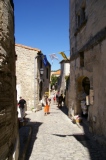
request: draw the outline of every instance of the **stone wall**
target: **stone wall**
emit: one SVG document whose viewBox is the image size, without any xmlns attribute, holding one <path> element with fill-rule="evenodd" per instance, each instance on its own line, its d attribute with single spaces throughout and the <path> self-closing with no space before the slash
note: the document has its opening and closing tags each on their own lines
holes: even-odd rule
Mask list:
<svg viewBox="0 0 106 160">
<path fill-rule="evenodd" d="M 15 151 L 15 147 L 17 139 L 17 114 L 16 94 L 16 85 L 15 66 L 15 60 L 16 58 L 15 53 L 14 34 L 14 8 L 12 0 L 1 0 L 0 3 L 0 159 L 2 160 L 9 159 L 13 159 L 13 154 Z M 18 159 L 18 155 L 14 155 L 17 156 L 14 158 Z"/>
<path fill-rule="evenodd" d="M 70 73 L 70 64 L 68 60 L 63 60 L 59 63 L 61 63 L 61 70 L 60 81 L 60 85 L 59 83 L 60 87 L 59 88 L 60 92 L 63 92 L 64 95 L 66 88 L 66 81 L 65 76 L 68 76 Z"/>
<path fill-rule="evenodd" d="M 106 103 L 105 98 L 106 92 L 105 90 L 106 86 L 105 82 L 106 76 L 105 71 L 106 63 L 105 61 L 106 57 L 105 53 L 106 49 L 106 22 L 105 24 L 106 19 L 105 14 L 106 16 L 106 4 L 103 0 L 99 1 L 93 0 L 87 1 L 83 0 L 79 1 L 70 0 L 70 13 L 71 11 L 70 20 L 70 48 L 71 52 L 70 73 L 70 82 L 69 93 L 70 91 L 68 105 L 69 110 L 69 114 L 73 113 L 73 115 L 82 113 L 81 112 L 81 104 L 80 106 L 81 99 L 83 94 L 82 81 L 87 76 L 90 82 L 90 95 L 89 118 L 90 130 L 96 134 L 100 136 L 102 136 L 106 137 L 106 113 L 106 107 L 105 109 Z M 80 56 L 83 51 L 84 55 L 84 66 L 81 66 L 81 58 Z M 85 20 L 81 19 L 82 11 L 83 6 L 84 8 L 85 6 Z M 78 17 L 80 14 L 80 23 L 78 26 Z M 95 94 L 91 96 L 91 91 Z M 92 98 L 92 103 L 91 101 Z"/>
<path fill-rule="evenodd" d="M 106 66 L 106 53 L 105 55 L 106 49 L 106 40 L 104 40 L 101 44 L 95 47 L 94 46 L 93 53 L 96 53 L 96 58 L 93 65 L 93 80 L 94 96 L 94 102 L 90 109 L 90 121 L 92 122 L 92 126 L 91 126 L 94 132 L 101 136 L 105 136 L 106 138 L 106 70 L 105 72 Z"/>
<path fill-rule="evenodd" d="M 106 27 L 105 21 L 106 9 L 106 2 L 104 2 L 104 0 L 99 1 L 93 0 L 88 1 L 84 0 L 78 1 L 71 0 L 71 22 L 70 20 L 71 26 L 70 30 L 71 46 L 71 55 L 72 53 L 72 47 L 75 53 L 76 52 L 78 51 L 90 40 L 99 32 L 104 28 Z M 81 19 L 82 10 L 84 2 L 85 2 L 85 6 L 84 4 L 85 10 L 85 21 Z M 80 24 L 79 27 L 77 23 L 78 19 L 78 16 L 76 15 L 80 15 Z M 86 23 L 83 23 L 84 22 Z"/>
<path fill-rule="evenodd" d="M 16 52 L 17 56 L 16 67 L 17 85 L 17 99 L 18 101 L 20 96 L 21 96 L 26 100 L 27 104 L 27 110 L 34 108 L 34 98 L 38 105 L 38 88 L 37 90 L 38 82 L 37 77 L 36 77 L 38 73 L 38 66 L 37 62 L 35 58 L 36 58 L 37 54 L 40 50 L 38 49 L 16 44 L 15 47 Z M 36 76 L 35 74 L 36 72 Z"/>
<path fill-rule="evenodd" d="M 43 65 L 44 70 L 43 79 L 43 83 L 42 94 L 42 98 L 44 98 L 45 92 L 50 92 L 50 76 L 51 70 L 51 66 L 49 63 L 46 67 L 44 66 Z M 47 74 L 48 71 L 48 76 Z"/>
<path fill-rule="evenodd" d="M 26 46 L 18 44 L 16 44 L 15 47 L 16 52 L 17 56 L 16 66 L 17 84 L 17 99 L 18 101 L 20 96 L 21 96 L 25 99 L 27 103 L 27 107 L 26 110 L 36 109 L 37 110 L 41 109 L 41 104 L 40 102 L 43 97 L 45 93 L 45 92 L 49 92 L 50 76 L 51 68 L 51 64 L 50 66 L 49 61 L 47 66 L 44 66 L 42 58 L 41 54 L 42 55 L 43 55 L 39 49 Z M 40 74 L 40 69 L 43 68 L 43 74 Z M 47 73 L 48 71 L 48 75 Z"/>
<path fill-rule="evenodd" d="M 42 109 L 42 107 L 41 100 L 44 99 L 45 92 L 51 93 L 50 92 L 50 80 L 51 66 L 49 62 L 48 62 L 46 66 L 44 65 L 43 60 L 43 54 L 42 56 L 38 56 L 38 58 L 36 60 L 37 72 L 35 73 L 36 77 L 35 82 L 36 82 L 37 96 L 35 94 L 35 98 L 36 96 L 37 98 L 35 102 L 35 106 L 36 110 L 38 110 Z M 43 70 L 43 74 L 41 74 L 41 70 Z"/>
</svg>

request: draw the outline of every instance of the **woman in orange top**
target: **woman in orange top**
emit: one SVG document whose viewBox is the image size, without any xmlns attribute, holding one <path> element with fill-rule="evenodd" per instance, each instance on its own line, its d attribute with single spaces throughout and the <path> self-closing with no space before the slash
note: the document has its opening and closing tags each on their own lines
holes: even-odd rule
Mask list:
<svg viewBox="0 0 106 160">
<path fill-rule="evenodd" d="M 44 113 L 46 116 L 49 112 L 50 114 L 50 98 L 49 100 L 48 96 L 46 96 L 45 101 Z"/>
</svg>

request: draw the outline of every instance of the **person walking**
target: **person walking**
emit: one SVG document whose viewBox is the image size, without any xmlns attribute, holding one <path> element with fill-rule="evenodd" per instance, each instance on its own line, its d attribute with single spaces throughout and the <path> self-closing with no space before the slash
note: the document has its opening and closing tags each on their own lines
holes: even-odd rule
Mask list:
<svg viewBox="0 0 106 160">
<path fill-rule="evenodd" d="M 58 104 L 58 98 L 59 98 L 57 93 L 56 96 L 56 101 Z"/>
<path fill-rule="evenodd" d="M 51 100 L 50 97 L 49 99 L 47 95 L 45 98 L 45 102 L 44 106 L 45 104 L 44 109 L 44 115 L 48 115 L 46 114 L 50 113 L 50 106 Z"/>
<path fill-rule="evenodd" d="M 48 108 L 47 104 L 48 106 L 47 100 L 47 96 L 45 96 L 44 103 L 44 115 L 47 115 L 47 106 Z"/>
<path fill-rule="evenodd" d="M 53 98 L 54 104 L 56 100 L 55 94 Z"/>
<path fill-rule="evenodd" d="M 58 107 L 62 107 L 63 97 L 62 93 L 59 97 L 58 102 Z"/>
<path fill-rule="evenodd" d="M 20 103 L 18 103 L 20 111 L 22 122 L 25 117 L 25 110 L 26 100 L 24 100 L 21 96 L 19 102 Z"/>
</svg>

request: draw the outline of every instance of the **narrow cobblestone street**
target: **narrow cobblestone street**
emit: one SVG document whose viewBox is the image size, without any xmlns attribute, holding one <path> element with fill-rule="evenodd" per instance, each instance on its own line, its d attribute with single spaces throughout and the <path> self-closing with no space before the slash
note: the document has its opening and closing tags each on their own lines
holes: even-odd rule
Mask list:
<svg viewBox="0 0 106 160">
<path fill-rule="evenodd" d="M 52 104 L 50 109 L 50 113 L 46 116 L 44 116 L 44 114 L 43 110 L 36 112 L 28 113 L 26 118 L 29 118 L 30 120 L 28 124 L 32 126 L 32 133 L 31 140 L 28 147 L 26 156 L 26 160 L 76 160 L 106 160 L 105 154 L 100 145 L 91 138 L 90 137 L 85 135 L 84 131 L 75 124 L 73 124 L 66 114 L 64 114 L 61 110 L 57 108 L 57 105 Z"/>
</svg>

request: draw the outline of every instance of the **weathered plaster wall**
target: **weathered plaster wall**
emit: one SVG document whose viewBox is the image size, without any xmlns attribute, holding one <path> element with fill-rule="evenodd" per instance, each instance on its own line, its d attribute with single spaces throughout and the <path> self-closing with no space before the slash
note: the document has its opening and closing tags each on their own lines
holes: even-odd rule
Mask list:
<svg viewBox="0 0 106 160">
<path fill-rule="evenodd" d="M 79 58 L 77 58 L 77 67 L 75 67 L 75 61 L 73 61 L 71 62 L 70 81 L 70 90 L 69 98 L 68 107 L 70 108 L 74 108 L 74 114 L 76 114 L 80 113 L 80 105 L 79 107 L 77 103 L 78 99 L 78 95 L 77 86 L 78 88 L 77 78 L 82 76 L 87 77 L 89 78 L 90 82 L 90 87 L 93 88 L 94 92 L 94 104 L 89 106 L 89 119 L 92 130 L 94 132 L 99 135 L 106 135 L 106 126 L 105 128 L 106 122 L 106 107 L 105 109 L 106 103 L 105 99 L 106 95 L 106 89 L 105 91 L 106 85 L 105 81 L 106 79 L 106 74 L 105 70 L 106 64 L 105 60 L 106 58 L 105 52 L 106 48 L 106 41 L 104 41 L 99 45 L 95 46 L 93 49 L 86 52 L 85 61 L 85 67 L 81 69 L 79 65 L 78 67 L 79 62 Z M 95 116 L 96 121 L 93 121 L 93 119 Z M 69 113 L 70 115 L 70 111 L 69 109 Z"/>
<path fill-rule="evenodd" d="M 11 159 L 13 158 L 13 154 L 15 151 L 15 147 L 17 139 L 18 136 L 16 135 L 18 134 L 17 129 L 17 118 L 16 91 L 16 85 L 15 66 L 15 53 L 14 34 L 14 8 L 12 0 L 1 0 L 0 3 L 0 159 L 3 160 L 7 159 Z M 14 158 L 18 159 L 18 153 L 15 154 L 16 157 Z"/>
<path fill-rule="evenodd" d="M 33 49 L 29 47 L 26 47 L 22 45 L 16 45 L 15 48 L 17 56 L 16 67 L 17 84 L 19 86 L 20 90 L 20 94 L 18 98 L 21 96 L 26 100 L 27 104 L 27 108 L 28 110 L 32 108 L 34 108 L 34 99 L 35 97 L 35 101 L 39 98 L 34 96 L 37 95 L 37 88 L 36 90 L 37 84 L 38 84 L 36 79 L 34 71 L 35 72 L 37 73 L 37 64 L 35 58 L 37 55 L 38 51 L 37 49 Z M 34 68 L 35 66 L 35 70 Z"/>
<path fill-rule="evenodd" d="M 80 100 L 82 99 L 78 97 L 81 96 L 78 94 L 82 94 L 82 89 L 81 84 L 82 80 L 79 85 L 78 81 L 79 83 L 79 78 L 83 79 L 84 77 L 88 77 L 91 83 L 92 83 L 92 79 L 93 75 L 92 74 L 92 70 L 89 69 L 92 68 L 93 63 L 93 59 L 91 57 L 89 53 L 86 53 L 86 58 L 85 58 L 86 60 L 90 59 L 88 63 L 86 61 L 85 67 L 83 68 L 80 67 L 80 61 L 79 57 L 75 60 L 71 61 L 70 66 L 70 82 L 69 91 L 70 89 L 69 94 L 69 98 L 67 99 L 69 99 L 68 103 L 70 107 L 71 106 L 74 110 L 74 114 L 77 114 L 81 112 L 81 106 L 79 104 L 79 100 Z"/>
<path fill-rule="evenodd" d="M 51 70 L 51 66 L 49 62 L 48 61 L 48 65 L 46 67 L 44 64 L 41 57 L 38 59 L 38 67 L 39 75 L 38 76 L 40 80 L 39 84 L 38 82 L 39 88 L 39 94 L 41 94 L 41 98 L 38 100 L 42 100 L 40 99 L 44 98 L 45 92 L 49 92 L 50 90 L 50 80 Z M 40 69 L 43 68 L 43 74 L 40 74 Z M 40 65 L 40 60 L 42 63 L 42 68 Z M 42 87 L 40 86 L 41 84 L 42 82 Z M 41 91 L 40 89 L 41 87 Z"/>
<path fill-rule="evenodd" d="M 106 31 L 105 26 L 106 28 L 106 2 L 102 0 L 100 1 L 93 0 L 87 1 L 83 0 L 79 1 L 70 0 L 71 5 L 70 12 L 71 10 L 70 21 L 71 26 L 70 31 L 70 47 L 71 53 L 70 74 L 70 86 L 69 91 L 70 89 L 68 108 L 69 106 L 69 115 L 71 112 L 71 108 L 74 108 L 74 114 L 80 113 L 80 107 L 77 102 L 78 102 L 78 96 L 79 98 L 77 87 L 78 89 L 78 85 L 77 80 L 82 77 L 88 77 L 90 81 L 90 88 L 94 90 L 94 97 L 93 104 L 90 104 L 89 110 L 89 114 L 90 128 L 94 133 L 98 135 L 105 136 L 106 138 L 106 113 L 106 108 L 105 110 L 106 103 L 105 99 L 106 95 L 106 90 L 105 92 L 106 85 L 105 81 L 106 77 L 106 71 L 105 73 L 106 63 L 105 61 L 106 57 L 106 53 L 105 55 L 106 47 L 106 37 L 105 35 Z M 78 32 L 76 22 L 76 17 L 75 13 L 79 13 L 81 9 L 82 5 L 86 2 L 85 9 L 86 16 L 86 20 L 87 20 L 85 24 L 82 28 L 81 27 Z M 80 67 L 80 57 L 79 53 L 83 51 L 84 53 L 84 67 Z"/>
<path fill-rule="evenodd" d="M 106 104 L 106 70 L 105 72 L 106 66 L 106 53 L 105 55 L 106 47 L 106 40 L 104 41 L 99 45 L 94 48 L 94 51 L 96 51 L 96 60 L 94 61 L 93 70 L 93 80 L 94 96 L 94 106 L 93 104 L 90 108 L 90 120 L 92 121 L 92 125 L 93 131 L 97 133 L 97 134 L 103 136 L 101 135 L 106 136 L 106 106 L 105 108 Z M 93 117 L 95 117 L 95 121 L 94 122 Z"/>
<path fill-rule="evenodd" d="M 43 79 L 44 77 L 43 88 L 43 97 L 45 93 L 45 92 L 49 92 L 50 87 L 49 89 L 50 85 L 49 87 L 50 83 L 50 75 L 51 69 L 51 65 L 46 66 L 48 67 L 44 67 L 44 72 Z M 47 71 L 48 69 L 48 79 L 46 75 Z"/>
<path fill-rule="evenodd" d="M 84 0 L 82 0 L 75 3 L 75 1 L 73 0 L 71 0 L 71 30 L 70 34 L 71 40 L 71 48 L 74 48 L 74 51 L 78 51 L 79 50 L 94 36 L 100 31 L 104 28 L 106 27 L 106 22 L 105 24 L 106 18 L 105 19 L 106 12 L 106 1 L 102 0 L 101 1 L 93 0 L 88 1 Z M 86 7 L 85 11 L 86 13 L 86 17 L 87 23 L 82 28 L 80 32 L 78 32 L 77 36 L 74 36 L 77 30 L 77 19 L 76 14 L 81 12 L 81 8 L 83 5 L 84 1 L 86 2 Z"/>
<path fill-rule="evenodd" d="M 41 100 L 45 93 L 45 92 L 49 92 L 49 88 L 50 76 L 51 66 L 49 65 L 45 67 L 42 60 L 42 57 L 37 54 L 41 50 L 33 48 L 26 46 L 16 44 L 15 48 L 16 50 L 17 57 L 16 66 L 17 84 L 17 92 L 18 98 L 17 96 L 18 100 L 21 95 L 26 101 L 27 103 L 27 110 L 32 110 L 30 109 L 34 108 L 38 110 L 41 108 L 40 100 Z M 40 69 L 43 68 L 44 70 L 44 72 L 42 76 L 40 73 Z M 48 78 L 47 75 L 47 71 L 48 73 Z"/>
<path fill-rule="evenodd" d="M 70 73 L 70 63 L 65 61 L 65 59 L 62 63 L 61 61 L 61 74 L 60 87 L 60 92 L 63 91 L 63 94 L 66 88 L 66 81 L 65 76 L 68 76 Z"/>
</svg>

